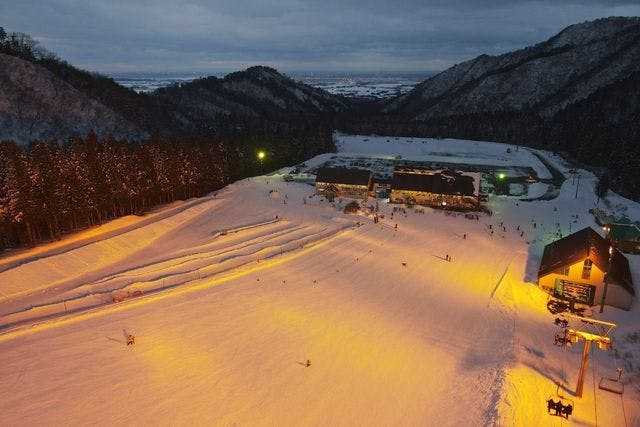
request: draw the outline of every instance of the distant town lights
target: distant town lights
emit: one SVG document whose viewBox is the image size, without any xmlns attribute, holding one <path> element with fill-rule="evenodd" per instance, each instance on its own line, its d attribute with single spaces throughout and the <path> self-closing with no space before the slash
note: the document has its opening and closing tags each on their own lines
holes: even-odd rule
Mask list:
<svg viewBox="0 0 640 427">
<path fill-rule="evenodd" d="M 263 160 L 264 159 L 266 154 L 265 153 L 264 151 L 259 151 L 257 155 L 259 160 Z"/>
<path fill-rule="evenodd" d="M 500 174 L 499 172 L 497 176 L 498 178 L 498 179 L 502 180 L 506 178 L 506 174 L 504 172 L 500 172 Z"/>
</svg>

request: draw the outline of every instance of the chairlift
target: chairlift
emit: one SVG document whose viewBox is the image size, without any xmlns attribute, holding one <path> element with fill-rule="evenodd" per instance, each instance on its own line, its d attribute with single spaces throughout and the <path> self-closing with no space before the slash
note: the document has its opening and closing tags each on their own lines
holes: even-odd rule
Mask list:
<svg viewBox="0 0 640 427">
<path fill-rule="evenodd" d="M 547 406 L 547 411 L 552 415 L 557 415 L 561 417 L 565 416 L 568 420 L 569 415 L 572 415 L 575 404 L 574 400 L 568 398 L 559 393 L 560 383 L 555 383 L 557 385 L 555 394 L 549 395 L 546 400 Z M 555 413 L 551 413 L 552 410 Z M 556 402 L 556 398 L 558 399 Z"/>
<path fill-rule="evenodd" d="M 623 371 L 623 368 L 617 366 L 616 370 L 617 374 L 617 378 L 609 378 L 601 377 L 599 384 L 599 388 L 603 390 L 622 395 L 624 392 L 624 385 L 621 381 L 621 375 Z"/>
</svg>

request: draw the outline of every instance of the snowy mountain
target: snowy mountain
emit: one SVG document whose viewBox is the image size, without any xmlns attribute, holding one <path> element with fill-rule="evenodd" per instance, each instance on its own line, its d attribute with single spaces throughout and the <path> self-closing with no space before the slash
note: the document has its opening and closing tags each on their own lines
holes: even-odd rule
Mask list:
<svg viewBox="0 0 640 427">
<path fill-rule="evenodd" d="M 207 77 L 177 86 L 162 88 L 151 94 L 159 104 L 166 106 L 177 121 L 187 128 L 196 128 L 219 117 L 254 118 L 264 119 L 273 118 L 291 120 L 303 116 L 332 115 L 349 108 L 349 101 L 343 98 L 293 80 L 271 68 L 262 66 L 256 66 L 243 71 L 229 74 L 223 78 Z"/>
<path fill-rule="evenodd" d="M 634 72 L 640 71 L 640 18 L 612 17 L 570 26 L 548 40 L 527 48 L 497 56 L 483 55 L 450 68 L 418 85 L 414 90 L 389 102 L 383 111 L 403 115 L 418 120 L 457 115 L 493 112 L 528 111 L 548 117 L 579 100 L 586 98 L 600 88 L 629 76 Z"/>
<path fill-rule="evenodd" d="M 86 136 L 91 129 L 101 137 L 113 136 L 117 138 L 142 138 L 147 134 L 139 127 L 120 114 L 89 95 L 84 91 L 79 90 L 58 77 L 44 67 L 17 57 L 0 53 L 0 140 L 12 140 L 24 144 L 36 139 L 47 140 L 55 139 L 64 140 L 74 136 Z"/>
</svg>

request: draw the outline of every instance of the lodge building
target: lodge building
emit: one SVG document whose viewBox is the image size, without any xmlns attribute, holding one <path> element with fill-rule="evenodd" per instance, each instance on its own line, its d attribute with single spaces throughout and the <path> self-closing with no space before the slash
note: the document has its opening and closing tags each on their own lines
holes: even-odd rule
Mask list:
<svg viewBox="0 0 640 427">
<path fill-rule="evenodd" d="M 601 304 L 604 292 L 605 273 L 609 281 L 604 304 L 626 310 L 630 309 L 635 293 L 628 261 L 624 255 L 617 249 L 613 249 L 610 257 L 609 253 L 610 243 L 589 226 L 577 232 L 549 244 L 545 246 L 538 273 L 538 285 L 541 289 L 557 298 L 569 301 L 573 301 L 591 306 Z"/>
<path fill-rule="evenodd" d="M 395 203 L 416 204 L 439 208 L 470 210 L 475 210 L 479 208 L 480 174 L 475 172 L 463 172 L 451 170 L 432 170 L 421 168 L 395 167 L 393 175 L 390 196 L 390 202 Z"/>
<path fill-rule="evenodd" d="M 638 254 L 640 254 L 640 228 L 634 224 L 622 224 L 614 223 L 608 225 L 608 233 L 613 246 L 623 252 Z"/>
<path fill-rule="evenodd" d="M 317 173 L 315 184 L 316 188 L 316 194 L 321 195 L 331 200 L 337 197 L 342 197 L 360 199 L 367 199 L 372 189 L 373 182 L 372 172 L 367 170 L 348 168 L 341 168 L 321 167 Z"/>
</svg>

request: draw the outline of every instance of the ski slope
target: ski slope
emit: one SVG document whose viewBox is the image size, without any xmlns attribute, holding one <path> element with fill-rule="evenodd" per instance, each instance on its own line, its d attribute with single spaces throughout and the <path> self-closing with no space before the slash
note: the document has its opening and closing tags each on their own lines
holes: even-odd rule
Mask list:
<svg viewBox="0 0 640 427">
<path fill-rule="evenodd" d="M 568 179 L 555 200 L 524 202 L 513 197 L 489 198 L 493 216 L 483 215 L 476 221 L 430 209 L 398 211 L 379 199 L 383 219 L 376 225 L 364 211 L 348 216 L 336 205 L 312 195 L 314 187 L 302 182 L 284 182 L 279 173 L 239 181 L 210 196 L 170 205 L 143 217 L 127 217 L 52 244 L 0 258 L 0 421 L 1 425 L 393 425 L 640 425 L 639 371 L 628 372 L 640 363 L 640 345 L 629 338 L 639 329 L 637 303 L 629 313 L 609 307 L 599 317 L 620 323 L 613 336 L 627 347 L 617 363 L 626 363 L 624 398 L 596 388 L 600 377 L 615 375 L 615 362 L 608 353 L 593 348 L 582 398 L 574 399 L 574 414 L 567 420 L 547 414 L 545 400 L 556 393 L 556 381 L 568 397 L 574 389 L 583 345 L 564 349 L 553 345 L 554 317 L 545 310 L 547 298 L 534 284 L 543 245 L 553 240 L 558 221 L 564 234 L 594 223 L 587 211 L 595 202 L 593 176 L 583 170 L 579 189 Z M 339 135 L 340 155 L 388 156 L 398 152 L 417 159 L 448 156 L 459 162 L 531 166 L 541 175 L 548 173 L 536 157 L 524 149 L 508 157 L 502 144 L 448 140 L 389 139 Z M 637 217 L 638 205 L 611 194 L 610 207 Z M 640 261 L 631 255 L 634 282 L 640 281 Z M 305 162 L 311 169 L 334 155 L 326 154 Z M 569 169 L 556 156 L 541 153 L 561 170 Z M 136 346 L 125 346 L 128 332 L 136 335 Z"/>
</svg>

